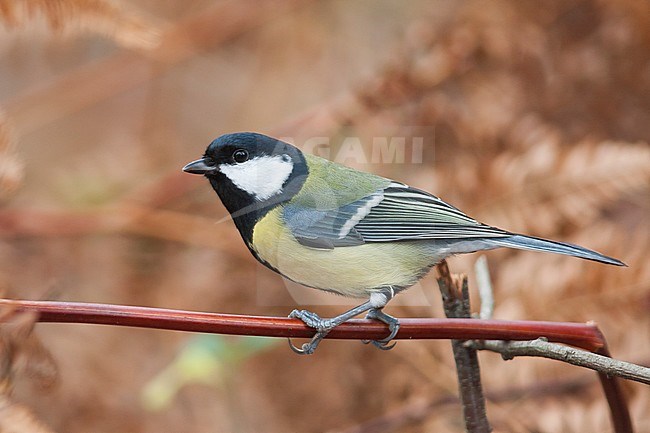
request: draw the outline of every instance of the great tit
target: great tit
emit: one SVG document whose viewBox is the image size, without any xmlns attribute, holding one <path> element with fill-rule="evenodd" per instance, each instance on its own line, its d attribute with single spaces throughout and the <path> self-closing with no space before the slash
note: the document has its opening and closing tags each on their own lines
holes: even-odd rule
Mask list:
<svg viewBox="0 0 650 433">
<path fill-rule="evenodd" d="M 381 349 L 388 349 L 399 328 L 399 321 L 381 310 L 396 294 L 414 284 L 428 272 L 432 266 L 452 255 L 504 247 L 557 253 L 624 267 L 621 261 L 576 245 L 516 234 L 481 223 L 429 193 L 383 177 L 355 170 L 315 156 L 304 154 L 294 146 L 274 138 L 256 133 L 245 132 L 222 135 L 210 144 L 202 158 L 186 165 L 182 171 L 206 177 L 230 214 L 246 245 L 256 259 L 272 270 L 300 284 L 350 297 L 368 299 L 364 303 L 334 318 L 323 319 L 308 310 L 293 310 L 289 317 L 297 318 L 316 330 L 314 337 L 300 348 L 292 347 L 298 353 L 311 354 L 331 329 L 357 315 L 367 311 L 367 317 L 387 323 L 390 333 L 385 339 L 371 342 Z"/>
</svg>

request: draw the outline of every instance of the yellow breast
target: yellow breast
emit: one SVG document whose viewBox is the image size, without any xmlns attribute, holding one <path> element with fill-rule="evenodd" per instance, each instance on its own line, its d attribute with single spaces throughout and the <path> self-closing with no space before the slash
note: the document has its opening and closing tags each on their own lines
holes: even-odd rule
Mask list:
<svg viewBox="0 0 650 433">
<path fill-rule="evenodd" d="M 366 297 L 375 288 L 392 286 L 398 288 L 411 286 L 425 273 L 433 263 L 433 259 L 420 242 L 404 242 L 376 243 L 322 250 L 306 247 L 297 242 L 289 230 L 280 221 L 282 209 L 278 207 L 267 214 L 255 227 L 253 234 L 253 248 L 259 256 L 282 274 L 292 280 L 307 286 L 333 291 L 350 297 Z"/>
</svg>

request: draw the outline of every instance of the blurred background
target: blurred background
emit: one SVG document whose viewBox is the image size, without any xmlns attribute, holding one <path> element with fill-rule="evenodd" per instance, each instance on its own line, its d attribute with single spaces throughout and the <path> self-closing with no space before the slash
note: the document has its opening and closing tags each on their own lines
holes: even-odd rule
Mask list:
<svg viewBox="0 0 650 433">
<path fill-rule="evenodd" d="M 207 1 L 14 0 L 0 3 L 0 286 L 4 297 L 114 303 L 245 314 L 285 315 L 298 305 L 312 304 L 323 317 L 343 311 L 342 298 L 291 287 L 253 260 L 206 181 L 179 172 L 182 165 L 200 156 L 211 139 L 225 132 L 248 130 L 289 138 L 298 145 L 314 137 L 326 137 L 334 153 L 348 137 L 357 137 L 370 153 L 374 137 L 424 137 L 422 161 L 389 164 L 355 157 L 345 163 L 429 190 L 482 221 L 514 231 L 577 243 L 624 260 L 630 268 L 617 268 L 561 256 L 498 250 L 487 254 L 495 289 L 495 319 L 597 322 L 607 337 L 614 357 L 648 365 L 650 334 L 650 4 L 646 0 L 517 2 L 513 1 L 366 1 L 318 0 Z M 393 351 L 381 352 L 357 342 L 325 341 L 313 357 L 296 357 L 282 340 L 201 336 L 175 332 L 84 325 L 42 324 L 29 336 L 12 334 L 20 351 L 12 358 L 15 375 L 4 376 L 3 399 L 11 409 L 13 427 L 24 431 L 97 432 L 383 432 L 462 432 L 454 367 L 449 341 L 401 341 Z M 490 421 L 498 432 L 611 432 L 605 400 L 594 373 L 548 360 L 517 359 L 506 363 L 496 354 L 480 353 Z M 432 275 L 386 310 L 393 315 L 414 317 L 443 317 L 435 280 Z M 637 432 L 650 432 L 650 389 L 645 385 L 624 383 Z M 474 310 L 479 308 L 472 271 L 477 254 L 451 260 L 451 271 L 469 273 Z"/>
</svg>

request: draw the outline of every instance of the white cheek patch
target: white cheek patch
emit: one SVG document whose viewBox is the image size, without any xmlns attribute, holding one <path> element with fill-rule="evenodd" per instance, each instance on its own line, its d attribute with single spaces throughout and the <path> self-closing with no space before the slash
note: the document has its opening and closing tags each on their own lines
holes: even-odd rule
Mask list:
<svg viewBox="0 0 650 433">
<path fill-rule="evenodd" d="M 219 170 L 238 188 L 250 194 L 260 201 L 267 199 L 282 192 L 282 188 L 285 182 L 289 177 L 293 169 L 293 163 L 287 155 L 278 156 L 267 156 L 257 157 L 238 164 L 223 164 L 219 166 Z"/>
</svg>

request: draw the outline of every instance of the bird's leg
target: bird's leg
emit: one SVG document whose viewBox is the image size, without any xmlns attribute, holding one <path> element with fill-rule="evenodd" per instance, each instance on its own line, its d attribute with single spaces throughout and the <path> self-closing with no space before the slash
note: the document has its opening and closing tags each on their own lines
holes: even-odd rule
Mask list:
<svg viewBox="0 0 650 433">
<path fill-rule="evenodd" d="M 391 350 L 397 343 L 389 344 L 398 333 L 400 325 L 398 319 L 383 312 L 383 307 L 395 296 L 395 292 L 392 287 L 388 287 L 387 289 L 372 295 L 371 296 L 370 302 L 374 304 L 372 308 L 367 312 L 366 318 L 380 321 L 388 325 L 390 333 L 388 336 L 383 339 L 374 341 L 368 340 L 362 340 L 364 344 L 372 343 L 376 347 L 382 350 Z"/>
<path fill-rule="evenodd" d="M 308 326 L 317 330 L 316 334 L 312 338 L 309 342 L 305 343 L 299 348 L 292 344 L 289 338 L 289 344 L 292 350 L 299 354 L 312 354 L 315 350 L 320 342 L 333 328 L 362 313 L 375 308 L 371 300 L 347 311 L 338 316 L 328 319 L 322 319 L 315 313 L 305 310 L 293 310 L 288 317 L 300 319 Z"/>
</svg>

